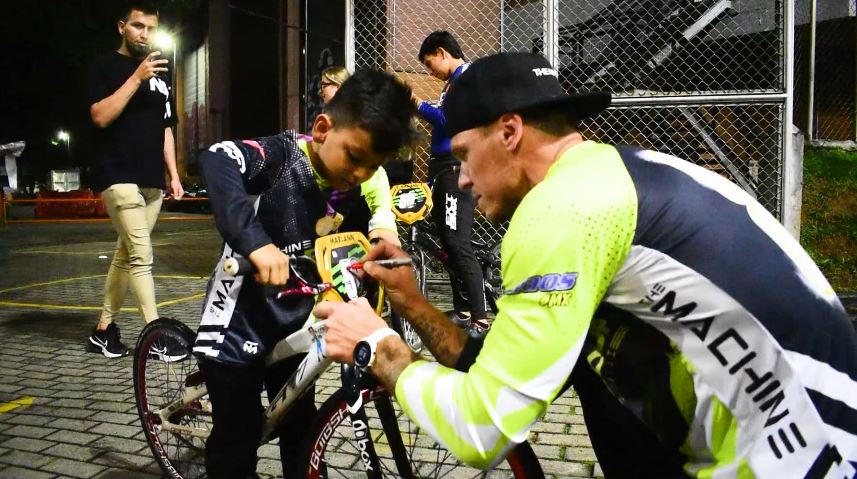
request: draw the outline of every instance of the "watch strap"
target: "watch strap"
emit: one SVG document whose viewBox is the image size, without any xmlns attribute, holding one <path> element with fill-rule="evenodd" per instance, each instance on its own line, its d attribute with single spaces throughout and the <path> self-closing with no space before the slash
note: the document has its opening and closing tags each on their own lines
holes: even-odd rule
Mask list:
<svg viewBox="0 0 857 479">
<path fill-rule="evenodd" d="M 386 327 L 381 329 L 380 329 L 365 337 L 361 340 L 369 343 L 372 347 L 373 351 L 375 350 L 378 343 L 383 339 L 389 336 L 395 335 L 398 336 L 400 334 L 391 328 Z"/>
<path fill-rule="evenodd" d="M 357 367 L 365 370 L 371 367 L 374 363 L 377 353 L 377 346 L 380 341 L 389 336 L 400 336 L 397 332 L 389 327 L 385 327 L 376 331 L 360 340 L 357 344 L 356 348 L 359 348 L 363 344 L 368 345 L 370 355 L 366 364 L 362 365 L 358 364 Z"/>
</svg>

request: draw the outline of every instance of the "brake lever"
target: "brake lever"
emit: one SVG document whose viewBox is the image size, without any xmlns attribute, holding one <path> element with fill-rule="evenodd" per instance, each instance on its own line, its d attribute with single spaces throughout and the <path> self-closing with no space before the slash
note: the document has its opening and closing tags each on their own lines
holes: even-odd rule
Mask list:
<svg viewBox="0 0 857 479">
<path fill-rule="evenodd" d="M 277 299 L 288 296 L 303 295 L 318 295 L 333 288 L 332 283 L 323 283 L 315 285 L 312 285 L 304 283 L 297 287 L 285 289 L 279 292 L 276 296 Z"/>
</svg>

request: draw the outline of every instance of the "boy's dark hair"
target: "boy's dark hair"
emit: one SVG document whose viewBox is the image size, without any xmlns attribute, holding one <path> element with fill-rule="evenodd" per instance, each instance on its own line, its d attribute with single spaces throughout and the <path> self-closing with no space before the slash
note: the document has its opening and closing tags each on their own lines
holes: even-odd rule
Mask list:
<svg viewBox="0 0 857 479">
<path fill-rule="evenodd" d="M 118 20 L 124 22 L 128 20 L 132 11 L 135 10 L 140 11 L 145 14 L 159 16 L 159 12 L 157 7 L 153 3 L 144 1 L 130 1 L 123 4 L 122 10 L 119 13 Z"/>
<path fill-rule="evenodd" d="M 447 31 L 434 31 L 425 38 L 420 48 L 418 55 L 418 60 L 422 63 L 427 55 L 435 53 L 438 48 L 442 48 L 456 59 L 464 59 L 464 55 L 457 41 L 453 35 Z"/>
<path fill-rule="evenodd" d="M 411 118 L 415 112 L 411 97 L 411 89 L 391 75 L 377 70 L 363 69 L 356 72 L 345 81 L 329 103 L 323 109 L 333 119 L 334 127 L 359 127 L 370 133 L 372 149 L 381 154 L 388 155 L 397 152 L 402 146 L 411 142 L 414 136 Z"/>
</svg>

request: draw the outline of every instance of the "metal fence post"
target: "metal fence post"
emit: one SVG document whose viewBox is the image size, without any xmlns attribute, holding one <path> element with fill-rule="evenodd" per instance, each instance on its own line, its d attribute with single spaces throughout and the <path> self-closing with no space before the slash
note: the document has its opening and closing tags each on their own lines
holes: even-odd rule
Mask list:
<svg viewBox="0 0 857 479">
<path fill-rule="evenodd" d="M 816 38 L 816 26 L 817 0 L 811 0 L 810 16 L 809 23 L 809 52 L 808 59 L 809 65 L 807 95 L 807 140 L 812 141 L 814 137 L 814 127 L 815 123 L 814 118 L 815 64 Z"/>
<path fill-rule="evenodd" d="M 559 41 L 558 26 L 559 22 L 557 12 L 557 0 L 543 0 L 544 16 L 543 36 L 544 40 L 544 52 L 545 56 L 554 68 L 559 68 Z"/>
<path fill-rule="evenodd" d="M 351 72 L 355 71 L 355 46 L 354 23 L 354 0 L 345 0 L 345 61 L 347 70 Z"/>
<path fill-rule="evenodd" d="M 783 127 L 783 154 L 782 217 L 782 223 L 795 238 L 799 239 L 800 233 L 802 178 L 802 152 L 794 152 L 793 121 L 794 77 L 794 30 L 795 26 L 794 5 L 791 0 L 782 1 L 784 12 L 783 40 L 784 68 L 784 88 L 786 95 L 784 104 Z M 807 130 L 812 130 L 811 124 Z M 813 0 L 813 10 L 815 4 Z"/>
</svg>

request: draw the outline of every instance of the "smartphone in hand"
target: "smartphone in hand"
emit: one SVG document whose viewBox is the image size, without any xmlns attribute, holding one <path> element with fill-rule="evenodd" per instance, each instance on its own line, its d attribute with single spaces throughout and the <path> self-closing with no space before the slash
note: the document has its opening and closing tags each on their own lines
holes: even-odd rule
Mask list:
<svg viewBox="0 0 857 479">
<path fill-rule="evenodd" d="M 162 52 L 156 51 L 149 54 L 149 61 L 151 62 L 159 60 L 166 59 Z M 167 76 L 168 71 L 159 71 L 154 74 L 159 78 L 163 78 Z M 165 68 L 169 69 L 169 62 L 165 64 L 158 64 L 157 67 L 160 68 Z"/>
</svg>

